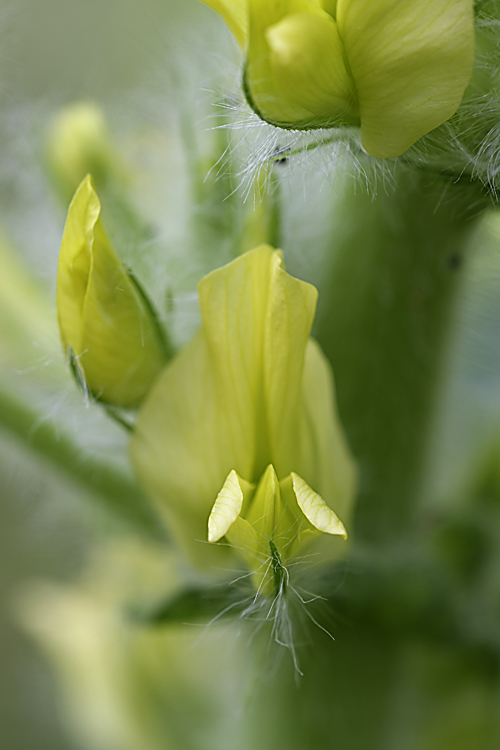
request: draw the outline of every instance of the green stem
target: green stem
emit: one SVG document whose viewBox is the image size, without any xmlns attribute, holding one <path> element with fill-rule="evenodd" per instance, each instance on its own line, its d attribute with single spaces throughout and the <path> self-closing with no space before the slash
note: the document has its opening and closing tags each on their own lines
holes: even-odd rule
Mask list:
<svg viewBox="0 0 500 750">
<path fill-rule="evenodd" d="M 40 415 L 11 395 L 0 390 L 0 429 L 6 431 L 21 441 L 39 456 L 45 463 L 50 465 L 77 483 L 79 488 L 86 490 L 118 518 L 134 528 L 157 537 L 162 533 L 147 501 L 133 480 L 102 461 L 90 458 L 66 435 L 53 422 L 41 420 Z"/>
<path fill-rule="evenodd" d="M 384 750 L 402 747 L 397 722 L 409 727 L 403 739 L 416 748 L 430 747 L 429 742 L 413 741 L 411 717 L 400 718 L 402 707 L 408 712 L 419 689 L 419 672 L 411 660 L 416 639 L 433 653 L 451 648 L 458 664 L 485 647 L 472 641 L 462 627 L 464 611 L 447 570 L 408 543 L 406 557 L 396 545 L 411 534 L 424 471 L 428 439 L 463 274 L 463 264 L 478 217 L 487 203 L 477 186 L 458 184 L 423 174 L 404 174 L 391 189 L 381 189 L 376 196 L 367 195 L 359 184 L 352 185 L 337 206 L 334 255 L 330 273 L 320 291 L 317 336 L 334 365 L 340 414 L 360 467 L 361 481 L 348 573 L 329 574 L 326 584 L 332 593 L 329 604 L 318 602 L 311 615 L 336 637 L 335 644 L 312 623 L 307 637 L 297 628 L 298 657 L 304 676 L 297 688 L 292 659 L 284 660 L 276 678 L 262 677 L 254 689 L 247 730 L 250 739 L 244 750 L 271 750 L 276 747 L 334 750 Z M 294 620 L 294 627 L 307 619 L 307 605 L 302 606 Z M 433 710 L 441 716 L 445 700 Z M 410 684 L 409 698 L 399 695 Z"/>
<path fill-rule="evenodd" d="M 269 206 L 268 211 L 269 215 L 268 226 L 268 243 L 275 248 L 281 248 L 282 240 L 282 188 L 280 179 L 276 172 L 279 168 L 279 165 L 275 165 L 273 178 L 269 198 Z"/>
<path fill-rule="evenodd" d="M 335 254 L 329 280 L 321 295 L 317 336 L 332 363 L 335 375 L 340 414 L 361 473 L 355 529 L 358 538 L 368 542 L 394 541 L 411 530 L 422 481 L 427 443 L 444 357 L 453 328 L 452 321 L 463 272 L 464 259 L 477 218 L 488 203 L 476 185 L 462 185 L 420 173 L 414 174 L 399 174 L 398 184 L 369 196 L 358 183 L 348 189 L 339 208 L 335 239 Z"/>
</svg>

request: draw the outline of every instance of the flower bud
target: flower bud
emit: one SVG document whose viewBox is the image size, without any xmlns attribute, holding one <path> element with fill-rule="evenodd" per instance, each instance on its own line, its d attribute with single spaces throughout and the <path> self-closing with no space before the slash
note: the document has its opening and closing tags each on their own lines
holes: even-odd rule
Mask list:
<svg viewBox="0 0 500 750">
<path fill-rule="evenodd" d="M 47 143 L 47 163 L 64 199 L 69 200 L 86 174 L 92 174 L 98 186 L 105 184 L 111 176 L 123 180 L 125 169 L 112 145 L 103 112 L 98 105 L 92 102 L 77 102 L 64 108 L 55 116 L 48 134 Z"/>
<path fill-rule="evenodd" d="M 100 204 L 91 179 L 88 175 L 78 188 L 69 209 L 60 252 L 57 279 L 57 304 L 59 324 L 64 348 L 70 355 L 85 385 L 95 398 L 112 405 L 122 407 L 136 407 L 145 396 L 167 359 L 167 352 L 164 338 L 154 311 L 138 284 L 116 256 L 102 226 L 100 218 Z"/>
<path fill-rule="evenodd" d="M 203 0 L 223 16 L 246 55 L 244 86 L 249 103 L 261 118 L 277 126 L 298 129 L 360 124 L 362 146 L 370 155 L 385 158 L 401 155 L 422 136 L 449 119 L 458 108 L 471 77 L 474 61 L 474 31 L 473 0 L 301 0 Z"/>
</svg>

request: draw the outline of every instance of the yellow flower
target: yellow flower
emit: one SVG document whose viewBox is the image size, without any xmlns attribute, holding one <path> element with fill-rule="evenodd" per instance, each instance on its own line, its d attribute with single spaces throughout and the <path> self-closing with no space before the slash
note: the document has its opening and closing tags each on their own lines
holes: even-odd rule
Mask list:
<svg viewBox="0 0 500 750">
<path fill-rule="evenodd" d="M 210 549 L 205 541 L 216 542 L 224 536 L 252 573 L 255 586 L 268 592 L 281 567 L 306 543 L 325 533 L 346 538 L 344 523 L 348 524 L 356 476 L 335 409 L 330 368 L 317 344 L 309 338 L 317 297 L 316 288 L 285 273 L 281 253 L 263 245 L 202 279 L 199 286 L 202 327 L 194 339 L 163 372 L 140 410 L 130 449 L 138 476 L 156 500 L 177 540 L 197 563 L 205 567 L 223 564 L 218 554 L 227 553 L 226 548 Z M 328 554 L 339 554 L 338 546 L 333 542 Z"/>
<path fill-rule="evenodd" d="M 252 107 L 263 119 L 281 127 L 303 129 L 344 124 L 360 124 L 363 148 L 373 156 L 387 158 L 401 155 L 422 136 L 450 118 L 458 108 L 471 76 L 474 62 L 474 33 L 473 0 L 202 0 L 221 14 L 246 54 L 244 81 L 246 95 Z"/>
<path fill-rule="evenodd" d="M 47 164 L 64 198 L 69 200 L 82 180 L 88 173 L 92 174 L 98 186 L 106 184 L 110 178 L 123 182 L 127 177 L 125 168 L 115 151 L 109 135 L 103 111 L 95 103 L 82 101 L 64 107 L 55 115 L 48 133 L 46 153 Z"/>
<path fill-rule="evenodd" d="M 116 406 L 127 407 L 137 406 L 145 396 L 167 359 L 166 345 L 157 320 L 149 303 L 137 283 L 116 256 L 102 226 L 100 218 L 100 203 L 88 175 L 80 185 L 70 206 L 60 250 L 57 279 L 57 306 L 60 330 L 64 347 L 85 384 L 95 398 Z"/>
</svg>

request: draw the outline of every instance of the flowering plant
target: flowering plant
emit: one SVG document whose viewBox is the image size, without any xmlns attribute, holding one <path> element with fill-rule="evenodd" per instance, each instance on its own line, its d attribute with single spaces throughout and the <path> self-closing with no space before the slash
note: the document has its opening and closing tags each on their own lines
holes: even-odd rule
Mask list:
<svg viewBox="0 0 500 750">
<path fill-rule="evenodd" d="M 280 0 L 274 3 L 263 0 L 204 0 L 220 13 L 234 34 L 245 55 L 244 86 L 248 101 L 256 113 L 267 121 L 282 127 L 303 129 L 360 123 L 362 144 L 368 153 L 381 158 L 395 157 L 403 153 L 423 135 L 449 119 L 458 108 L 471 77 L 474 59 L 473 0 L 403 0 Z"/>
<path fill-rule="evenodd" d="M 126 105 L 140 111 L 140 125 L 104 109 L 89 101 L 64 105 L 36 135 L 45 170 L 30 196 L 45 196 L 43 232 L 37 207 L 31 233 L 28 209 L 10 238 L 0 236 L 0 466 L 3 472 L 1 513 L 22 512 L 22 531 L 50 523 L 17 499 L 32 475 L 37 506 L 51 507 L 55 518 L 72 513 L 73 535 L 50 534 L 50 552 L 65 544 L 57 582 L 19 580 L 36 547 L 30 533 L 15 538 L 4 574 L 16 576 L 16 618 L 43 650 L 57 677 L 67 729 L 79 746 L 93 750 L 200 750 L 348 749 L 481 750 L 498 746 L 500 521 L 499 438 L 500 370 L 497 359 L 499 248 L 500 0 L 206 0 L 234 33 L 241 55 L 215 14 L 197 2 L 181 31 L 195 30 L 206 61 L 217 52 L 238 55 L 240 99 L 215 77 L 220 127 L 212 128 L 199 94 L 201 70 L 182 61 L 168 98 L 168 116 L 158 124 L 160 107 Z M 21 259 L 43 241 L 54 250 L 53 270 L 44 255 L 39 270 L 56 281 L 53 295 Z M 19 165 L 21 176 L 11 192 L 18 201 L 25 187 L 25 165 Z M 17 226 L 5 200 L 6 229 Z M 31 573 L 48 576 L 35 560 Z M 196 92 L 187 80 L 195 69 Z"/>
</svg>

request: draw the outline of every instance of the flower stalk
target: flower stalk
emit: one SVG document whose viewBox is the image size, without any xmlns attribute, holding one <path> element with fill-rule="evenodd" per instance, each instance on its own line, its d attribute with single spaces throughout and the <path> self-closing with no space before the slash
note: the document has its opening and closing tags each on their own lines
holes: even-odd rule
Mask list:
<svg viewBox="0 0 500 750">
<path fill-rule="evenodd" d="M 320 308 L 317 335 L 333 366 L 339 389 L 339 410 L 361 470 L 360 490 L 354 531 L 360 538 L 377 544 L 396 539 L 412 530 L 425 470 L 425 459 L 447 352 L 454 330 L 455 312 L 472 237 L 482 212 L 489 204 L 489 199 L 477 183 L 463 184 L 425 174 L 401 172 L 394 186 L 370 195 L 357 183 L 347 189 L 338 208 L 338 221 L 332 250 L 335 254 L 328 282 L 320 297 L 326 303 Z"/>
</svg>

